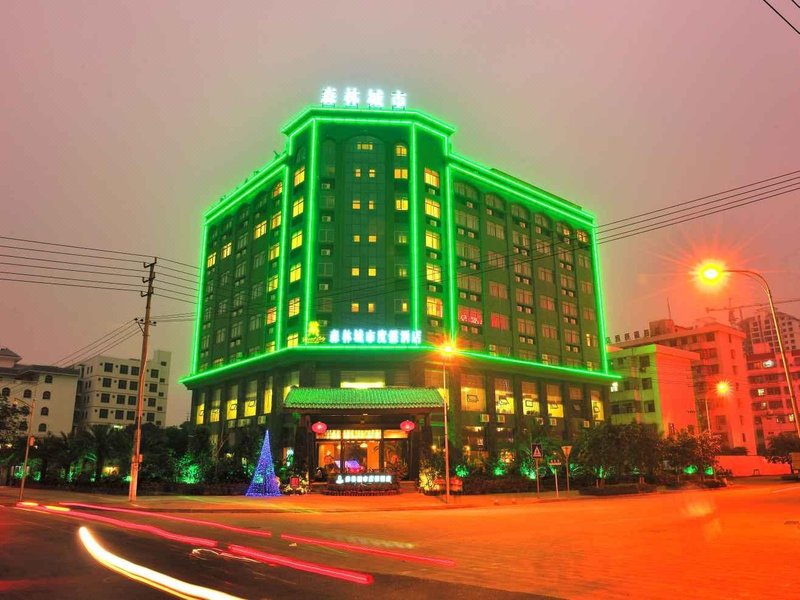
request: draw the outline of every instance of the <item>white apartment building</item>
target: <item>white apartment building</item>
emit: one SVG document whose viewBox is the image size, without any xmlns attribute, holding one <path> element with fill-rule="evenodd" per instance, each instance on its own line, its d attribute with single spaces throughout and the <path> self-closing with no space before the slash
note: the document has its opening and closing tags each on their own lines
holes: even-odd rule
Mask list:
<svg viewBox="0 0 800 600">
<path fill-rule="evenodd" d="M 746 334 L 749 346 L 748 350 L 752 350 L 756 344 L 767 343 L 773 352 L 778 352 L 777 338 L 771 315 L 768 310 L 760 310 L 753 316 L 743 319 L 740 326 Z M 776 310 L 776 316 L 783 340 L 785 351 L 790 352 L 794 350 L 800 350 L 800 318 Z"/>
<path fill-rule="evenodd" d="M 104 355 L 97 355 L 76 365 L 80 372 L 75 410 L 74 426 L 79 429 L 98 424 L 107 424 L 121 427 L 134 424 L 138 387 L 140 360 L 133 358 L 121 358 Z M 171 363 L 171 352 L 163 350 L 154 350 L 147 362 L 144 389 L 143 423 L 150 423 L 160 426 L 165 426 L 168 397 L 168 386 Z"/>
<path fill-rule="evenodd" d="M 55 435 L 71 432 L 72 427 L 79 370 L 46 365 L 21 364 L 21 356 L 4 346 L 0 351 L 0 394 L 9 401 L 33 407 L 32 435 L 40 437 L 51 433 Z M 25 430 L 19 433 L 24 436 Z"/>
</svg>

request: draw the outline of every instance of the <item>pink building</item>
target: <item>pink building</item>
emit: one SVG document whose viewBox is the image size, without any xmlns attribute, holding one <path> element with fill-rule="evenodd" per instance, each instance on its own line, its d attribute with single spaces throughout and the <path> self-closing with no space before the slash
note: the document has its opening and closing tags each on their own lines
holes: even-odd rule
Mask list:
<svg viewBox="0 0 800 600">
<path fill-rule="evenodd" d="M 794 415 L 782 365 L 780 354 L 773 351 L 767 342 L 753 343 L 753 352 L 747 356 L 747 370 L 749 391 L 752 407 L 757 444 L 761 448 L 765 447 L 770 437 L 786 432 L 795 433 Z M 800 396 L 800 350 L 787 351 L 787 360 L 796 397 Z"/>
</svg>

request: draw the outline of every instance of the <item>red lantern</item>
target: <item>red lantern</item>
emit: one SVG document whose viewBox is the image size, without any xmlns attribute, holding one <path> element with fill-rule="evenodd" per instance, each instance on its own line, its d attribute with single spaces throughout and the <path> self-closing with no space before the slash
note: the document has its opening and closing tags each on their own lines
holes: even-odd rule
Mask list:
<svg viewBox="0 0 800 600">
<path fill-rule="evenodd" d="M 404 432 L 409 433 L 414 430 L 416 426 L 414 422 L 409 420 L 406 420 L 400 423 L 400 427 Z"/>
<path fill-rule="evenodd" d="M 324 434 L 327 430 L 327 425 L 324 423 L 320 421 L 314 423 L 311 427 L 312 431 L 313 431 L 318 434 Z"/>
</svg>

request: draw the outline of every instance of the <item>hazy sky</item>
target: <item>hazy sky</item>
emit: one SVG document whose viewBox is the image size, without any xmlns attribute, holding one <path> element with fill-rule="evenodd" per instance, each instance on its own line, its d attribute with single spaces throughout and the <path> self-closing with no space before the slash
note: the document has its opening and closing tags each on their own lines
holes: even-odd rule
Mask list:
<svg viewBox="0 0 800 600">
<path fill-rule="evenodd" d="M 758 0 L 671 0 L 508 2 L 449 1 L 192 2 L 45 2 L 5 0 L 0 28 L 0 195 L 3 205 L 0 235 L 154 254 L 196 264 L 202 211 L 283 147 L 280 126 L 306 104 L 315 103 L 323 85 L 406 89 L 410 107 L 422 109 L 456 125 L 455 150 L 527 180 L 596 212 L 600 224 L 800 169 L 800 37 Z M 733 281 L 727 290 L 712 298 L 695 291 L 686 274 L 699 256 L 709 252 L 768 275 L 778 299 L 800 297 L 800 191 L 708 218 L 601 246 L 609 333 L 645 328 L 649 318 L 665 317 L 667 296 L 675 319 L 688 324 L 705 315 L 705 306 L 762 301 L 757 289 L 746 281 Z M 143 303 L 135 294 L 0 282 L 0 341 L 33 362 L 55 361 L 143 312 Z M 189 394 L 174 380 L 188 369 L 191 325 L 163 323 L 153 330 L 152 346 L 174 351 L 168 423 L 186 418 Z M 156 297 L 154 314 L 191 311 L 191 305 Z M 800 11 L 788 0 L 772 1 L 800 29 Z M 114 352 L 138 357 L 138 340 L 132 339 Z M 800 303 L 784 307 L 800 314 Z M 0 264 L 4 271 L 24 270 Z"/>
</svg>

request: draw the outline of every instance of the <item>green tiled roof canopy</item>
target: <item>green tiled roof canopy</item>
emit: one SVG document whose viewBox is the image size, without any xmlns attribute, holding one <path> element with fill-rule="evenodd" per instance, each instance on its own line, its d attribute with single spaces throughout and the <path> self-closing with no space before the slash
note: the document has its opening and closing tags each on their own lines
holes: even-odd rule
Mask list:
<svg viewBox="0 0 800 600">
<path fill-rule="evenodd" d="M 320 409 L 336 410 L 341 409 L 357 409 L 361 410 L 378 409 L 406 409 L 441 408 L 444 400 L 435 388 L 369 388 L 365 389 L 349 388 L 294 388 L 289 393 L 284 402 L 285 407 L 289 409 L 307 410 Z"/>
</svg>

